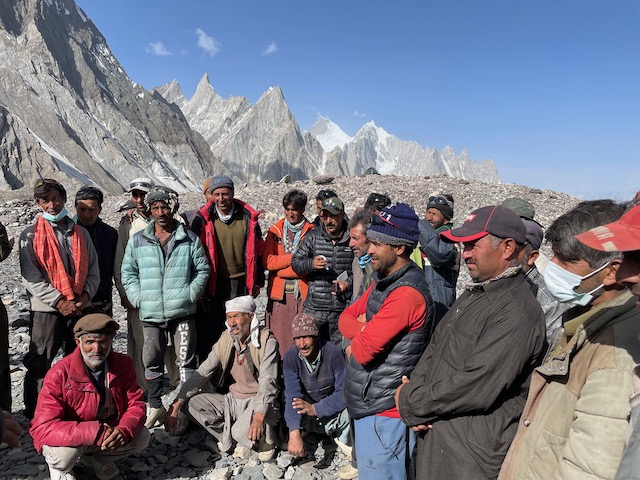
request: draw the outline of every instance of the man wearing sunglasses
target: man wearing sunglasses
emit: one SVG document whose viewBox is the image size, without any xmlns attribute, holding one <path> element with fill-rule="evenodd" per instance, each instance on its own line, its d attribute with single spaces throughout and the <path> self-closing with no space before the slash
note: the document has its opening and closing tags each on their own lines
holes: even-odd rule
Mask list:
<svg viewBox="0 0 640 480">
<path fill-rule="evenodd" d="M 630 407 L 629 398 L 633 391 L 633 370 L 640 355 L 640 312 L 636 307 L 636 297 L 618 281 L 625 281 L 617 275 L 621 268 L 621 246 L 614 249 L 615 239 L 603 227 L 596 230 L 604 242 L 611 241 L 609 249 L 593 248 L 593 235 L 583 235 L 587 231 L 619 220 L 624 208 L 611 200 L 584 201 L 554 221 L 547 231 L 546 238 L 551 244 L 554 255 L 544 271 L 545 282 L 552 294 L 560 301 L 572 306 L 564 315 L 562 329 L 558 332 L 543 364 L 534 371 L 527 400 L 515 438 L 500 472 L 500 478 L 614 478 L 628 437 Z"/>
<path fill-rule="evenodd" d="M 27 418 L 33 417 L 39 391 L 44 378 L 60 348 L 64 347 L 65 355 L 70 354 L 76 347 L 73 335 L 73 326 L 98 289 L 100 278 L 97 254 L 87 230 L 73 222 L 64 206 L 68 197 L 65 189 L 57 180 L 43 179 L 36 182 L 34 189 L 34 200 L 43 213 L 37 217 L 35 224 L 25 229 L 20 236 L 20 261 L 21 273 L 30 301 L 30 341 L 29 350 L 24 359 L 24 364 L 27 370 L 24 383 L 24 413 Z"/>
<path fill-rule="evenodd" d="M 419 246 L 422 257 L 424 273 L 434 301 L 436 310 L 436 323 L 441 319 L 456 299 L 456 287 L 459 271 L 460 255 L 456 244 L 444 241 L 439 233 L 451 230 L 454 211 L 454 204 L 453 197 L 448 194 L 438 194 L 429 197 L 425 217 L 419 221 Z"/>
<path fill-rule="evenodd" d="M 315 318 L 319 328 L 320 337 L 340 345 L 343 339 L 338 329 L 338 320 L 340 313 L 344 310 L 351 292 L 352 280 L 352 265 L 354 254 L 349 246 L 349 231 L 343 203 L 338 197 L 331 197 L 324 200 L 320 212 L 321 225 L 308 233 L 302 240 L 293 256 L 291 266 L 294 272 L 298 275 L 307 277 L 309 288 L 304 304 L 304 310 Z M 348 277 L 343 281 L 341 277 Z"/>
</svg>

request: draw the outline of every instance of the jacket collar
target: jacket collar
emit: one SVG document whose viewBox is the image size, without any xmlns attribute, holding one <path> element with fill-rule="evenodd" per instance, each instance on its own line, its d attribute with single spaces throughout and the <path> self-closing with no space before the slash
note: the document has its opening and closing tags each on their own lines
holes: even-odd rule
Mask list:
<svg viewBox="0 0 640 480">
<path fill-rule="evenodd" d="M 92 383 L 87 372 L 85 364 L 82 358 L 81 352 L 79 347 L 77 347 L 69 356 L 69 379 L 75 382 L 82 383 Z M 110 381 L 114 375 L 118 375 L 123 373 L 118 371 L 118 366 L 119 364 L 115 357 L 116 356 L 112 349 L 106 360 L 108 367 L 108 369 L 106 373 Z"/>
<path fill-rule="evenodd" d="M 186 238 L 187 234 L 183 224 L 175 219 L 173 220 L 176 225 L 176 229 L 174 233 L 176 241 L 180 241 Z M 152 219 L 144 229 L 144 233 L 145 237 L 152 241 L 157 241 L 157 237 L 155 237 L 155 220 Z"/>
<path fill-rule="evenodd" d="M 565 375 L 569 372 L 571 353 L 581 348 L 586 342 L 588 337 L 592 337 L 604 328 L 617 323 L 626 319 L 629 312 L 635 309 L 635 297 L 627 289 L 618 296 L 600 305 L 565 323 L 563 330 L 564 335 L 560 335 L 556 338 L 548 356 L 544 363 L 535 370 L 546 376 Z"/>
</svg>

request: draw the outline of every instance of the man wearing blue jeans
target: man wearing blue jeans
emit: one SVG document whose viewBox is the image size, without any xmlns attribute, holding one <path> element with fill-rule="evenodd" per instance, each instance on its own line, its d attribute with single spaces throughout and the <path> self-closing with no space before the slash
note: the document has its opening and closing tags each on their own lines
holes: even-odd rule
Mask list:
<svg viewBox="0 0 640 480">
<path fill-rule="evenodd" d="M 355 419 L 355 445 L 358 457 L 358 476 L 359 480 L 378 479 L 391 479 L 404 480 L 408 478 L 408 467 L 416 438 L 415 432 L 403 423 L 394 402 L 393 395 L 405 375 L 409 375 L 417 363 L 428 342 L 434 315 L 434 306 L 423 271 L 409 258 L 418 241 L 418 217 L 407 204 L 397 204 L 372 215 L 372 221 L 367 233 L 372 268 L 377 274 L 377 278 L 363 295 L 343 312 L 339 320 L 339 328 L 345 338 L 351 342 L 345 351 L 348 357 L 344 387 L 345 398 L 349 414 Z"/>
</svg>

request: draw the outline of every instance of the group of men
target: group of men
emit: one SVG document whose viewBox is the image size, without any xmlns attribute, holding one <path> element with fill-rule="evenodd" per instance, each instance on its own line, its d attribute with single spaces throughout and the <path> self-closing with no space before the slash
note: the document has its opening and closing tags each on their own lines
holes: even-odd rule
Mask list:
<svg viewBox="0 0 640 480">
<path fill-rule="evenodd" d="M 103 197 L 87 187 L 76 195 L 77 224 L 65 211 L 66 191 L 57 181 L 45 180 L 35 185 L 34 196 L 43 213 L 20 237 L 21 270 L 31 302 L 31 346 L 26 358 L 25 414 L 33 418 L 30 429 L 36 447 L 46 458 L 52 478 L 71 478 L 76 462 L 89 466 L 101 480 L 117 476 L 116 460 L 146 448 L 150 430 L 160 422 L 173 434 L 183 433 L 190 419 L 209 432 L 219 451 L 247 458 L 255 449 L 261 462 L 272 459 L 282 439 L 294 457 L 308 454 L 310 433 L 329 437 L 354 460 L 339 470 L 339 478 L 503 478 L 638 478 L 638 417 L 640 340 L 640 205 L 629 208 L 610 200 L 584 201 L 555 220 L 544 233 L 531 204 L 518 198 L 473 210 L 457 229 L 452 226 L 454 198 L 444 193 L 429 196 L 424 220 L 407 203 L 392 204 L 386 195 L 374 194 L 349 217 L 335 191 L 321 190 L 316 198 L 318 222 L 306 219 L 307 194 L 295 189 L 283 198 L 284 217 L 270 228 L 263 242 L 256 210 L 235 198 L 231 178 L 221 175 L 208 179 L 203 189 L 208 203 L 198 211 L 180 217 L 177 193 L 140 178 L 130 184 L 135 208 L 125 216 L 115 237 L 98 218 Z M 112 276 L 128 312 L 129 358 L 110 351 L 118 325 L 111 318 L 111 297 L 100 294 L 111 288 Z M 178 387 L 168 412 L 161 400 L 165 366 Z M 257 318 L 255 300 L 268 270 L 266 319 Z M 470 278 L 456 300 L 456 286 L 460 262 L 465 262 Z M 542 271 L 539 251 L 545 235 L 554 255 Z M 5 412 L 3 433 L 15 445 L 16 426 L 11 416 Z M 51 367 L 52 359 L 62 345 L 68 356 Z M 280 438 L 278 426 L 283 416 L 286 438 Z"/>
</svg>

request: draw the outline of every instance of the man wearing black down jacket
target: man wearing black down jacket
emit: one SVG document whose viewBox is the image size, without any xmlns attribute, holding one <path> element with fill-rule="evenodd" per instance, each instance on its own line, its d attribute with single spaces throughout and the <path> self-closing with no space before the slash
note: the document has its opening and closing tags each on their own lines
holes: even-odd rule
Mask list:
<svg viewBox="0 0 640 480">
<path fill-rule="evenodd" d="M 518 253 L 525 243 L 526 230 L 518 215 L 502 206 L 489 206 L 473 211 L 461 226 L 442 234 L 448 241 L 464 243 L 462 257 L 467 265 L 472 280 L 438 325 L 427 348 L 411 374 L 396 391 L 396 403 L 403 421 L 419 433 L 417 444 L 417 477 L 423 479 L 493 479 L 497 477 L 503 460 L 518 428 L 518 420 L 523 410 L 533 369 L 540 364 L 545 342 L 545 327 L 543 313 L 517 264 Z"/>
<path fill-rule="evenodd" d="M 345 308 L 351 291 L 352 279 L 352 263 L 354 255 L 349 246 L 349 234 L 348 223 L 345 219 L 344 204 L 338 197 L 324 199 L 319 216 L 321 221 L 321 226 L 308 233 L 301 242 L 292 260 L 292 268 L 299 275 L 305 275 L 308 279 L 309 289 L 304 305 L 304 310 L 315 318 L 318 325 L 321 338 L 340 344 L 342 338 L 338 328 L 338 317 Z M 337 278 L 346 271 L 347 280 Z"/>
</svg>

